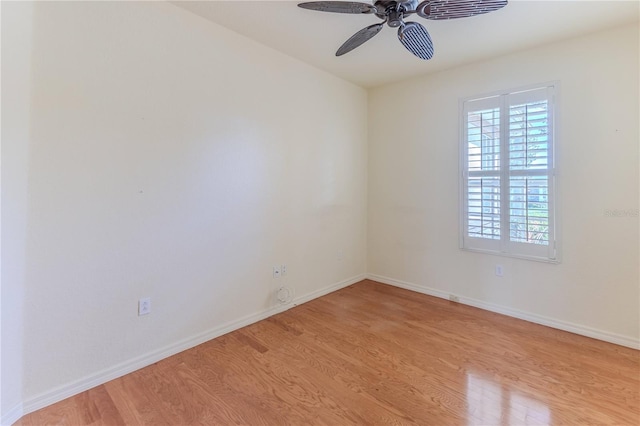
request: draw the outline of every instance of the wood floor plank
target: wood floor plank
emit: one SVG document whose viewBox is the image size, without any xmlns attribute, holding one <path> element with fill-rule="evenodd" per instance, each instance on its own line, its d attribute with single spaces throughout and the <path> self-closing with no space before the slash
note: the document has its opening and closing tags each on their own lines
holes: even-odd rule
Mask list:
<svg viewBox="0 0 640 426">
<path fill-rule="evenodd" d="M 115 406 L 117 407 L 125 424 L 152 424 L 162 426 L 169 425 L 168 420 L 164 418 L 160 409 L 157 409 L 151 395 L 145 389 L 143 385 L 145 380 L 149 380 L 148 370 L 157 368 L 155 363 L 154 365 L 109 382 L 104 385 L 113 401 Z"/>
<path fill-rule="evenodd" d="M 362 331 L 358 333 L 338 331 L 327 326 L 324 334 L 339 342 L 339 350 L 341 354 L 353 357 L 354 362 L 361 361 L 365 371 L 361 372 L 365 383 L 375 383 L 375 391 L 369 390 L 382 406 L 391 406 L 416 419 L 423 419 L 427 418 L 435 422 L 438 418 L 457 419 L 460 408 L 463 404 L 462 395 L 441 381 L 436 380 L 425 371 L 431 366 L 421 369 L 404 360 L 404 348 L 395 344 L 390 347 L 385 346 L 383 338 L 374 334 Z M 323 317 L 322 313 L 315 315 L 309 311 L 310 316 L 300 313 L 305 323 L 315 320 L 321 322 Z M 425 357 L 426 353 L 418 353 L 418 357 Z M 325 327 L 319 323 L 316 327 Z"/>
<path fill-rule="evenodd" d="M 352 411 L 364 418 L 371 418 L 364 424 L 397 424 L 402 424 L 402 420 L 412 421 L 405 414 L 389 405 L 384 405 L 378 400 L 367 393 L 367 389 L 377 383 L 378 377 L 364 364 L 357 359 L 351 359 L 332 349 L 330 345 L 326 345 L 315 336 L 310 336 L 302 334 L 299 341 L 292 343 L 271 338 L 278 335 L 269 329 L 269 325 L 275 326 L 276 321 L 264 321 L 254 327 L 249 328 L 248 332 L 256 333 L 257 338 L 264 337 L 265 341 L 277 348 L 282 357 L 297 363 L 306 363 L 307 367 L 316 374 L 321 374 L 335 382 L 333 386 L 340 386 L 339 392 L 342 398 L 349 398 L 348 405 Z"/>
<path fill-rule="evenodd" d="M 640 425 L 640 352 L 425 295 L 366 280 L 359 283 L 228 334 L 26 416 L 17 422 L 18 426 L 49 425 L 230 425 L 398 425 L 421 424 L 454 425 L 542 425 L 557 424 Z"/>
<path fill-rule="evenodd" d="M 293 367 L 312 378 L 328 394 L 340 395 L 341 404 L 350 407 L 349 411 L 340 415 L 351 417 L 352 423 L 361 424 L 367 424 L 388 422 L 397 423 L 403 417 L 403 413 L 388 409 L 386 414 L 377 400 L 370 398 L 362 387 L 358 387 L 357 383 L 363 383 L 362 375 L 358 374 L 358 380 L 344 380 L 344 375 L 358 369 L 354 364 L 347 363 L 323 352 L 317 344 L 308 345 L 301 334 L 298 339 L 278 342 L 278 357 L 286 361 L 289 368 Z M 263 322 L 267 325 L 274 322 Z M 248 333 L 255 328 L 251 327 Z"/>
</svg>

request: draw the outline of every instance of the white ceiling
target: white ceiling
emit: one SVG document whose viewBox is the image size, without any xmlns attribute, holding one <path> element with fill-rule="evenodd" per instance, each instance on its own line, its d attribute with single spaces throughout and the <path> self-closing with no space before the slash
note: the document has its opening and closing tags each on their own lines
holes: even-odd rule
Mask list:
<svg viewBox="0 0 640 426">
<path fill-rule="evenodd" d="M 386 27 L 377 36 L 353 51 L 341 57 L 336 57 L 335 52 L 340 45 L 358 30 L 380 21 L 374 15 L 352 15 L 312 11 L 298 8 L 297 1 L 288 0 L 272 1 L 176 1 L 172 3 L 256 41 L 363 87 L 371 87 L 505 54 L 516 51 L 638 21 L 640 17 L 640 3 L 636 0 L 615 1 L 563 0 L 510 0 L 508 5 L 499 11 L 473 17 L 446 21 L 429 21 L 413 15 L 407 21 L 418 21 L 425 25 L 434 42 L 435 56 L 429 61 L 420 60 L 404 49 L 397 39 L 396 30 Z M 606 57 L 606 52 L 598 51 L 593 54 Z"/>
</svg>

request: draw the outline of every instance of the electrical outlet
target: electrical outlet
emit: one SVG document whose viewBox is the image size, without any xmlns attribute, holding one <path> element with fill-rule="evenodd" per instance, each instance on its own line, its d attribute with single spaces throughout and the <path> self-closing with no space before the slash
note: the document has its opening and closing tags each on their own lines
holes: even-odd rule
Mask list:
<svg viewBox="0 0 640 426">
<path fill-rule="evenodd" d="M 502 277 L 503 275 L 503 266 L 501 265 L 495 265 L 495 275 L 499 277 Z"/>
<path fill-rule="evenodd" d="M 147 298 L 143 298 L 139 299 L 138 308 L 138 315 L 140 316 L 149 314 L 151 311 L 151 301 L 150 297 L 145 297 Z"/>
<path fill-rule="evenodd" d="M 284 264 L 282 265 L 281 266 L 281 276 L 286 276 L 287 272 L 287 266 L 288 265 Z"/>
<path fill-rule="evenodd" d="M 281 274 L 281 267 L 279 266 L 273 266 L 273 278 L 280 278 Z"/>
<path fill-rule="evenodd" d="M 451 294 L 449 296 L 449 300 L 453 302 L 459 303 L 459 297 L 455 295 Z"/>
</svg>

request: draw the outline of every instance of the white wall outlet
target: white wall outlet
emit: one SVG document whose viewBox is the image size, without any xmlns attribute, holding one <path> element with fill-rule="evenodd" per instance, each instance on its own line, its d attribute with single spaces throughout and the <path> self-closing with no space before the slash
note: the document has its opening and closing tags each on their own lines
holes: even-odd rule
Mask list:
<svg viewBox="0 0 640 426">
<path fill-rule="evenodd" d="M 281 274 L 281 267 L 279 266 L 273 266 L 273 278 L 280 278 Z"/>
<path fill-rule="evenodd" d="M 499 277 L 502 277 L 503 275 L 503 266 L 501 265 L 495 265 L 495 275 Z"/>
<path fill-rule="evenodd" d="M 138 315 L 140 316 L 149 314 L 151 311 L 151 301 L 150 297 L 147 297 L 139 299 L 138 308 Z"/>
<path fill-rule="evenodd" d="M 459 303 L 459 297 L 455 295 L 451 294 L 449 296 L 449 300 L 453 302 Z"/>
<path fill-rule="evenodd" d="M 287 266 L 288 265 L 284 264 L 282 265 L 281 266 L 281 276 L 286 276 L 287 272 Z"/>
</svg>

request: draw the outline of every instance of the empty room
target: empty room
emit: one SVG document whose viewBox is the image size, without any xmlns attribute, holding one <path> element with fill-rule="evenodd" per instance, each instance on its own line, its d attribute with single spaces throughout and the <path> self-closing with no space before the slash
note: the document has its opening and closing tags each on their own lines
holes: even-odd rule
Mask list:
<svg viewBox="0 0 640 426">
<path fill-rule="evenodd" d="M 13 1 L 0 1 L 1 32 L 0 423 L 4 425 L 530 425 L 640 425 L 640 3 L 634 1 L 421 0 L 301 1 Z"/>
</svg>

